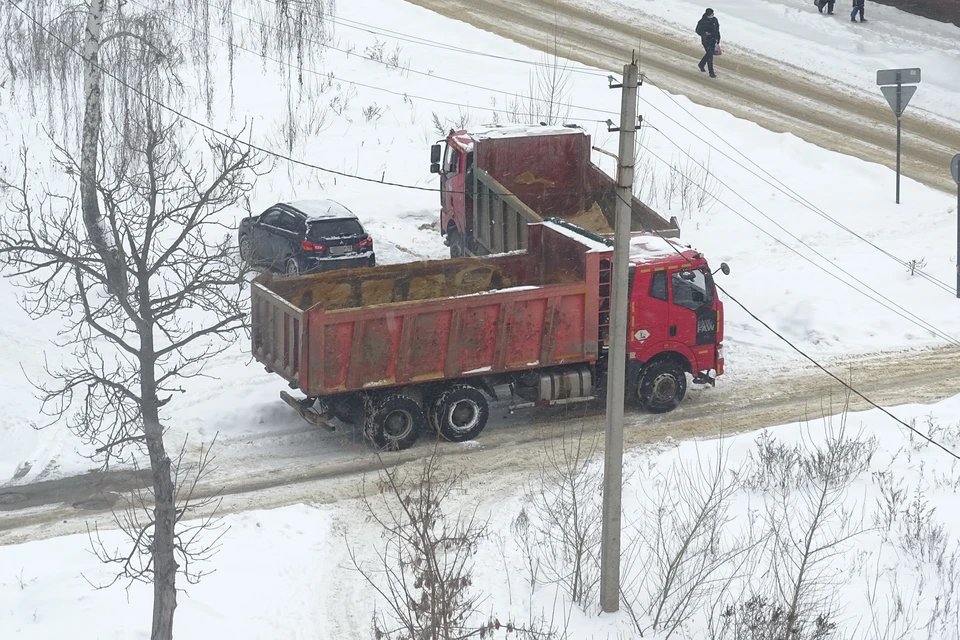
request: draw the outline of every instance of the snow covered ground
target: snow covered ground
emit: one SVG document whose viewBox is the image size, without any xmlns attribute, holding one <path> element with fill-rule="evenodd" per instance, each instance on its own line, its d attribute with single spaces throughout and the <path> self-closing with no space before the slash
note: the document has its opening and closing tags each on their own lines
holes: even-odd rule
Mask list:
<svg viewBox="0 0 960 640">
<path fill-rule="evenodd" d="M 645 197 L 657 210 L 680 217 L 683 239 L 703 250 L 715 266 L 726 260 L 734 272 L 720 284 L 801 348 L 821 358 L 864 352 L 924 347 L 952 342 L 960 330 L 953 295 L 823 219 L 817 209 L 905 261 L 920 261 L 926 274 L 950 287 L 955 274 L 955 207 L 952 198 L 905 179 L 901 206 L 893 204 L 893 174 L 885 168 L 832 153 L 646 86 L 640 91 L 646 122 L 639 180 Z M 310 112 L 313 132 L 300 135 L 291 152 L 297 158 L 346 173 L 412 185 L 437 187 L 436 178 L 428 173 L 429 145 L 443 137 L 434 124 L 434 113 L 444 129 L 463 122 L 472 126 L 507 121 L 512 110 L 522 114 L 534 67 L 514 60 L 543 61 L 541 54 L 397 0 L 360 0 L 340 5 L 332 48 L 304 74 L 304 101 L 294 107 Z M 272 172 L 258 181 L 250 206 L 254 213 L 279 200 L 331 197 L 350 206 L 371 230 L 382 262 L 442 257 L 447 253 L 436 228 L 439 194 L 351 180 L 279 161 Z M 12 304 L 18 290 L 6 280 L 0 286 L 7 310 L 3 378 L 10 400 L 0 423 L 0 480 L 22 482 L 79 472 L 92 466 L 60 424 L 35 433 L 37 404 L 20 369 L 35 377 L 42 374 L 42 351 L 54 352 L 55 322 L 32 323 Z M 165 418 L 176 436 L 208 441 L 218 432 L 222 448 L 252 436 L 300 428 L 298 420 L 276 397 L 284 385 L 250 360 L 243 340 L 209 367 L 218 380 L 188 380 L 187 393 L 166 408 Z M 235 107 L 232 114 L 226 87 L 215 93 L 213 126 L 234 130 L 247 118 L 260 145 L 280 150 L 287 100 L 276 75 L 291 69 L 258 59 L 255 44 L 245 43 L 236 58 Z M 797 365 L 796 355 L 732 303 L 727 303 L 727 374 L 715 392 L 726 393 L 735 380 Z M 606 73 L 576 67 L 568 80 L 569 121 L 580 123 L 601 147 L 615 152 L 617 140 L 600 121 L 616 116 L 620 94 L 606 88 Z M 44 160 L 42 124 L 22 107 L 0 139 L 3 164 L 12 168 L 21 139 L 30 142 L 36 163 Z M 669 167 L 678 167 L 712 193 L 703 207 L 683 201 Z M 415 32 L 433 34 L 428 44 L 396 40 L 358 28 L 359 24 L 377 24 L 376 30 L 416 24 Z M 250 5 L 234 4 L 237 21 L 251 17 Z M 612 159 L 597 153 L 594 161 L 612 173 Z M 718 140 L 711 130 L 746 154 L 749 162 Z M 678 125 L 643 104 L 671 113 Z M 497 59 L 460 51 L 496 52 Z M 222 54 L 214 67 L 225 74 Z M 705 176 L 697 163 L 708 166 L 713 176 Z M 233 222 L 248 214 L 237 210 Z"/>
<path fill-rule="evenodd" d="M 893 176 L 887 169 L 836 154 L 644 86 L 641 100 L 669 113 L 682 127 L 652 112 L 643 139 L 645 196 L 655 208 L 681 217 L 683 239 L 704 251 L 714 265 L 726 260 L 734 271 L 721 285 L 798 345 L 821 357 L 944 344 L 960 333 L 952 295 L 824 220 L 811 209 L 818 209 L 905 261 L 922 260 L 926 274 L 945 283 L 953 282 L 956 258 L 952 240 L 956 213 L 951 198 L 905 179 L 901 206 L 893 204 Z M 442 137 L 433 122 L 434 113 L 446 128 L 461 120 L 472 126 L 508 120 L 511 103 L 528 92 L 534 66 L 513 61 L 424 46 L 358 30 L 356 24 L 417 25 L 418 32 L 435 34 L 443 42 L 477 52 L 496 51 L 499 57 L 540 62 L 543 57 L 522 47 L 399 1 L 362 0 L 340 5 L 333 47 L 305 76 L 305 97 L 297 109 L 311 109 L 314 131 L 295 142 L 294 157 L 347 173 L 412 185 L 436 187 L 437 181 L 427 172 L 429 144 Z M 276 201 L 320 196 L 336 198 L 356 211 L 375 238 L 382 262 L 442 257 L 446 252 L 436 228 L 439 194 L 371 184 L 278 162 L 274 170 L 258 182 L 250 208 L 256 213 Z M 34 376 L 42 375 L 40 355 L 56 332 L 55 322 L 32 323 L 12 305 L 17 289 L 5 280 L 0 291 L 9 310 L 4 329 L 8 366 L 0 368 L 12 400 L 0 423 L 0 479 L 22 482 L 77 472 L 92 466 L 60 425 L 35 433 L 36 405 L 20 368 Z M 247 355 L 247 345 L 242 341 L 211 366 L 215 381 L 188 381 L 187 394 L 169 406 L 166 419 L 175 433 L 207 441 L 218 432 L 222 447 L 251 434 L 291 429 L 297 420 L 275 396 L 284 383 L 265 374 Z M 277 150 L 287 102 L 276 75 L 290 69 L 261 61 L 248 43 L 238 54 L 234 114 L 225 88 L 214 95 L 214 125 L 226 130 L 249 118 L 259 144 Z M 795 355 L 733 304 L 727 304 L 728 381 L 797 365 Z M 605 74 L 577 68 L 569 77 L 569 121 L 581 123 L 600 146 L 615 152 L 616 140 L 598 120 L 615 117 L 620 95 L 606 88 Z M 22 112 L 0 145 L 6 166 L 11 167 L 21 138 L 31 142 L 35 157 L 43 158 L 41 123 Z M 715 195 L 701 211 L 672 191 L 669 166 L 682 166 Z M 784 185 L 780 188 L 711 134 L 716 131 Z M 890 300 L 878 304 L 858 292 L 869 287 Z M 612 160 L 596 153 L 595 161 L 612 173 Z M 714 178 L 702 176 L 696 162 L 709 166 Z M 237 20 L 248 18 L 242 3 L 235 6 Z M 388 58 L 395 53 L 396 67 L 370 58 Z M 747 167 L 749 171 L 720 156 L 721 151 Z M 792 189 L 807 205 L 784 193 Z M 247 212 L 236 211 L 234 223 Z"/>
<path fill-rule="evenodd" d="M 583 6 L 621 12 L 634 21 L 656 20 L 696 43 L 695 25 L 707 4 L 714 9 L 720 22 L 724 48 L 731 56 L 718 61 L 718 67 L 736 63 L 736 50 L 745 49 L 804 69 L 835 84 L 839 91 L 853 89 L 880 98 L 875 75 L 878 69 L 920 67 L 923 80 L 907 111 L 922 111 L 948 122 L 960 123 L 957 113 L 960 101 L 956 88 L 960 83 L 960 27 L 925 19 L 888 6 L 868 2 L 865 11 L 868 23 L 850 23 L 851 2 L 842 0 L 835 3 L 835 16 L 821 15 L 811 0 L 716 0 L 706 4 L 689 0 L 578 0 Z"/>
<path fill-rule="evenodd" d="M 812 535 L 818 545 L 834 545 L 810 557 L 810 586 L 818 603 L 815 607 L 845 638 L 882 638 L 888 628 L 907 632 L 895 637 L 956 639 L 958 634 L 960 551 L 954 505 L 960 483 L 957 461 L 902 429 L 878 411 L 850 415 L 844 430 L 839 419 L 784 426 L 718 441 L 670 443 L 626 456 L 624 493 L 624 581 L 642 629 L 653 621 L 647 610 L 657 585 L 657 555 L 647 547 L 656 540 L 677 541 L 690 522 L 683 515 L 696 504 L 715 468 L 721 460 L 723 493 L 718 528 L 697 536 L 691 548 L 701 555 L 707 542 L 723 553 L 749 545 L 750 557 L 736 555 L 707 576 L 710 582 L 693 599 L 693 612 L 678 637 L 707 637 L 707 619 L 721 624 L 725 608 L 745 604 L 756 593 L 772 599 L 771 555 L 777 551 L 768 526 L 782 520 L 784 507 L 791 508 L 790 530 L 798 539 L 811 530 L 816 480 L 804 479 L 801 463 L 834 439 L 851 473 Z M 205 567 L 216 571 L 178 596 L 176 638 L 219 638 L 370 639 L 373 611 L 387 612 L 386 605 L 355 568 L 351 552 L 382 588 L 384 577 L 376 572 L 378 556 L 390 543 L 361 500 L 321 506 L 300 505 L 227 517 L 221 552 Z M 530 496 L 541 494 L 561 505 L 568 497 L 548 482 L 545 490 L 533 469 L 497 477 L 467 477 L 442 505 L 449 519 L 474 513 L 487 531 L 471 559 L 472 582 L 468 592 L 482 601 L 472 622 L 478 625 L 491 616 L 529 626 L 531 619 L 545 619 L 569 638 L 640 638 L 625 608 L 617 615 L 598 615 L 595 590 L 583 610 L 571 604 L 569 593 L 549 579 L 567 565 L 549 552 L 539 528 L 542 516 Z M 141 584 L 95 591 L 90 586 L 111 580 L 111 573 L 90 554 L 87 535 L 76 535 L 0 548 L 0 631 L 5 638 L 147 638 L 151 589 Z M 960 398 L 929 406 L 902 406 L 894 413 L 955 451 L 960 450 Z M 648 528 L 665 499 L 682 498 L 677 520 L 663 520 L 666 534 L 661 538 Z M 600 469 L 593 463 L 578 473 L 585 503 L 596 505 L 598 494 L 589 491 Z M 540 562 L 534 587 L 530 587 L 524 541 L 533 542 L 533 559 Z M 368 478 L 375 513 L 385 514 L 375 489 L 376 478 Z M 107 546 L 124 544 L 115 532 L 106 536 Z M 775 488 L 777 478 L 787 479 L 788 491 Z M 695 489 L 671 475 L 680 470 Z M 739 572 L 724 592 L 715 588 Z M 587 574 L 596 577 L 596 567 L 588 560 Z M 583 528 L 594 537 L 595 524 Z M 647 630 L 643 637 L 664 638 Z"/>
<path fill-rule="evenodd" d="M 747 165 L 710 133 L 715 130 L 786 186 L 743 169 L 670 120 L 646 113 L 642 183 L 651 205 L 681 218 L 683 239 L 704 251 L 714 266 L 726 260 L 734 272 L 720 284 L 797 345 L 820 358 L 941 345 L 960 335 L 960 316 L 950 293 L 828 222 L 812 209 L 818 209 L 905 261 L 921 261 L 928 276 L 949 284 L 955 279 L 955 205 L 952 198 L 905 179 L 901 206 L 893 205 L 893 176 L 890 170 L 829 152 L 646 86 L 640 97 Z M 433 125 L 434 112 L 444 128 L 462 120 L 477 125 L 506 120 L 510 102 L 529 91 L 531 65 L 459 52 L 456 47 L 536 62 L 541 56 L 505 40 L 395 0 L 356 0 L 339 4 L 334 46 L 304 79 L 315 97 L 297 108 L 312 109 L 315 131 L 296 142 L 295 157 L 347 173 L 413 185 L 436 187 L 427 163 L 430 144 L 443 136 Z M 384 605 L 350 564 L 348 542 L 364 562 L 373 562 L 385 542 L 357 502 L 320 507 L 304 505 L 232 516 L 211 576 L 181 595 L 177 637 L 274 638 L 368 638 L 372 611 Z M 877 447 L 843 497 L 865 531 L 840 548 L 831 580 L 838 627 L 868 637 L 871 618 L 913 630 L 906 637 L 956 637 L 956 522 L 948 508 L 955 502 L 960 473 L 946 454 L 911 438 L 885 417 L 874 412 L 850 417 L 849 432 Z M 830 23 L 806 6 L 775 2 L 716 0 L 726 39 L 775 57 L 786 56 L 866 91 L 876 67 L 924 66 L 924 84 L 913 105 L 948 117 L 956 104 L 957 30 L 870 5 L 869 31 L 839 18 Z M 87 536 L 73 536 L 0 548 L 0 637 L 147 638 L 150 589 L 140 586 L 94 591 L 110 574 L 89 552 Z M 496 478 L 473 478 L 450 500 L 450 512 L 475 507 L 492 534 L 477 548 L 474 588 L 486 597 L 480 612 L 524 623 L 542 614 L 576 638 L 633 637 L 628 615 L 596 617 L 595 602 L 583 614 L 550 584 L 527 588 L 515 526 L 530 469 Z M 0 282 L 5 318 L 0 334 L 0 383 L 6 391 L 0 426 L 0 484 L 68 475 L 94 466 L 61 424 L 36 432 L 38 404 L 24 375 L 43 376 L 43 352 L 57 358 L 56 321 L 32 322 L 13 304 L 18 290 L 7 279 Z M 187 381 L 187 393 L 164 408 L 173 437 L 207 441 L 219 432 L 219 446 L 257 448 L 259 436 L 304 430 L 299 418 L 276 398 L 285 383 L 261 371 L 241 341 L 207 370 L 217 379 Z M 355 211 L 371 231 L 383 262 L 443 257 L 447 253 L 436 227 L 439 195 L 355 181 L 280 163 L 257 186 L 250 210 L 257 212 L 279 200 L 332 196 Z M 227 130 L 250 118 L 258 144 L 278 150 L 286 98 L 276 83 L 277 66 L 239 51 L 234 113 L 225 89 L 215 95 L 213 125 Z M 717 442 L 683 443 L 628 455 L 625 523 L 640 522 L 671 464 L 726 453 L 726 480 L 747 469 L 756 433 Z M 797 366 L 796 356 L 734 304 L 727 302 L 727 375 L 711 393 L 734 393 L 736 380 Z M 605 73 L 579 70 L 569 78 L 570 121 L 580 122 L 602 148 L 615 152 L 616 140 L 599 121 L 616 117 L 620 94 L 606 88 Z M 7 126 L 0 134 L 0 165 L 12 168 L 21 139 L 31 143 L 38 168 L 44 164 L 41 125 L 25 107 L 3 103 Z M 755 483 L 732 493 L 723 544 L 765 519 L 772 492 Z M 955 448 L 960 442 L 960 399 L 930 407 L 906 406 L 894 411 Z M 707 206 L 689 205 L 671 185 L 670 166 L 685 166 L 688 174 L 711 185 Z M 703 7 L 681 0 L 669 3 L 636 0 L 638 8 L 679 23 L 695 21 Z M 824 441 L 824 426 L 815 420 L 806 430 L 790 424 L 770 431 L 779 442 L 810 448 Z M 398 40 L 354 28 L 359 23 L 426 35 L 450 49 Z M 875 525 L 874 513 L 894 499 L 889 529 Z M 887 298 L 897 313 L 860 293 L 869 286 Z M 645 549 L 636 530 L 628 527 L 626 549 Z M 395 50 L 399 65 L 389 68 L 373 59 Z M 688 628 L 694 636 L 706 626 L 699 608 Z M 877 593 L 872 610 L 864 594 L 876 578 Z M 710 168 L 714 178 L 705 177 L 684 152 Z M 755 584 L 770 588 L 760 562 Z M 894 34 L 896 25 L 908 25 L 914 36 Z M 611 171 L 610 159 L 598 153 L 594 161 Z M 234 2 L 238 16 L 250 6 Z M 722 605 L 739 603 L 728 593 Z"/>
</svg>

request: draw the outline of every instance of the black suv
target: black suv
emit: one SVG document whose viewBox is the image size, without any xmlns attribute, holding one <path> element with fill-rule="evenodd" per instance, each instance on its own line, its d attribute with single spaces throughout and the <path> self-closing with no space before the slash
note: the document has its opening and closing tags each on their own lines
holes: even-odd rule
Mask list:
<svg viewBox="0 0 960 640">
<path fill-rule="evenodd" d="M 372 239 L 352 212 L 340 203 L 332 200 L 310 200 L 275 204 L 260 215 L 244 218 L 239 225 L 238 238 L 241 258 L 250 265 L 264 265 L 289 275 L 352 267 L 376 266 Z"/>
</svg>

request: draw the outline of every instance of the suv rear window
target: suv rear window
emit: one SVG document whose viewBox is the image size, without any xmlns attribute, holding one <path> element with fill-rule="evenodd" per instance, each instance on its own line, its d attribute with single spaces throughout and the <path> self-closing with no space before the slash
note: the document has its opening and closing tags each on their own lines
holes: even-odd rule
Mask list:
<svg viewBox="0 0 960 640">
<path fill-rule="evenodd" d="M 359 222 L 355 219 L 332 219 L 330 220 L 310 221 L 308 224 L 307 237 L 316 240 L 363 235 L 364 231 Z"/>
</svg>

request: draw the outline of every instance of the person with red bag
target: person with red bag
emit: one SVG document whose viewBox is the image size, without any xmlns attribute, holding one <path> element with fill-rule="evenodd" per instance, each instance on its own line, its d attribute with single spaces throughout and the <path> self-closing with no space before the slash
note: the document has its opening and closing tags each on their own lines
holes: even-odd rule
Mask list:
<svg viewBox="0 0 960 640">
<path fill-rule="evenodd" d="M 696 28 L 696 32 L 701 38 L 701 42 L 704 48 L 705 53 L 698 66 L 701 72 L 705 72 L 709 68 L 709 75 L 712 79 L 717 77 L 714 71 L 714 56 L 720 54 L 720 32 L 719 23 L 712 8 L 707 8 L 703 16 L 699 21 Z"/>
</svg>

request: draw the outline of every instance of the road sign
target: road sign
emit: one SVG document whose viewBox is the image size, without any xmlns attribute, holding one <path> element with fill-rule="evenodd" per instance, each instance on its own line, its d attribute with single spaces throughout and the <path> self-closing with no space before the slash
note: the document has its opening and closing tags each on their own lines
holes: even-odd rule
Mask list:
<svg viewBox="0 0 960 640">
<path fill-rule="evenodd" d="M 960 154 L 956 154 L 952 159 L 951 164 L 951 172 L 954 179 L 960 187 Z"/>
<path fill-rule="evenodd" d="M 907 86 L 898 85 L 894 86 L 882 86 L 881 90 L 896 116 L 900 118 L 917 89 L 917 86 Z"/>
<path fill-rule="evenodd" d="M 877 70 L 877 84 L 880 86 L 886 85 L 907 84 L 918 84 L 921 80 L 921 72 L 920 68 L 910 68 L 906 69 Z"/>
</svg>

